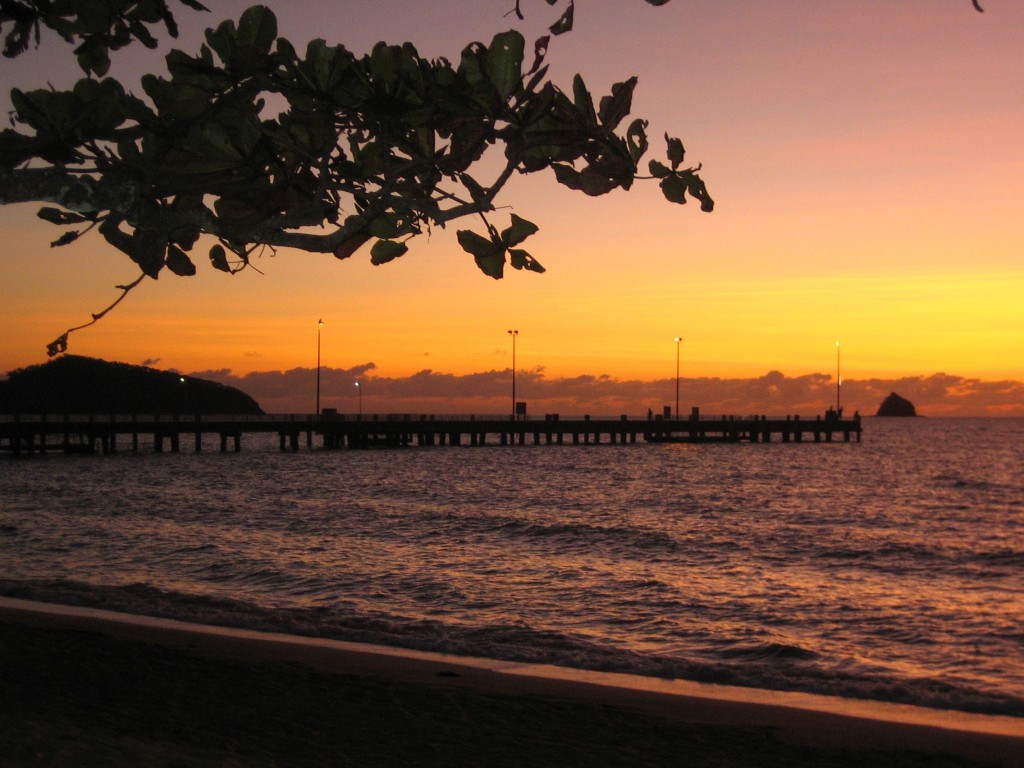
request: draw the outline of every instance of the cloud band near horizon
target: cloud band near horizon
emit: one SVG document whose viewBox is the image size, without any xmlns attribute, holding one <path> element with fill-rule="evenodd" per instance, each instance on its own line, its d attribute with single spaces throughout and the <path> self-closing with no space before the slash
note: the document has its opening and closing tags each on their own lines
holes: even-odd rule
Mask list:
<svg viewBox="0 0 1024 768">
<path fill-rule="evenodd" d="M 348 414 L 358 411 L 360 395 L 364 413 L 461 414 L 502 414 L 512 412 L 511 369 L 493 370 L 463 375 L 446 374 L 426 369 L 404 378 L 372 376 L 376 366 L 370 363 L 346 369 L 320 368 L 320 406 Z M 843 379 L 840 397 L 845 414 L 874 415 L 882 401 L 893 391 L 912 402 L 921 416 L 1024 416 L 1024 381 L 990 381 L 938 373 L 928 376 L 910 376 L 895 378 Z M 680 413 L 687 414 L 696 406 L 706 415 L 817 415 L 836 404 L 836 378 L 822 372 L 792 377 L 775 370 L 754 378 L 689 377 L 678 380 Z M 675 408 L 675 378 L 650 381 L 619 380 L 606 375 L 548 379 L 541 368 L 516 372 L 516 400 L 526 402 L 529 416 L 555 413 L 565 416 L 645 416 L 648 409 L 660 414 L 665 407 Z M 315 410 L 316 368 L 295 368 L 284 371 L 265 371 L 236 375 L 229 369 L 199 371 L 188 374 L 238 388 L 253 397 L 267 413 L 309 413 Z"/>
</svg>

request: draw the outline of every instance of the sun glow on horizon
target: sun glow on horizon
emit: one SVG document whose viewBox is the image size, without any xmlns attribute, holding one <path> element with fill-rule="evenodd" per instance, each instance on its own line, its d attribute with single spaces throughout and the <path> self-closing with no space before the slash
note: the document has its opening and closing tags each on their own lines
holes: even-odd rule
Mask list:
<svg viewBox="0 0 1024 768">
<path fill-rule="evenodd" d="M 323 365 L 342 371 L 371 365 L 375 376 L 401 378 L 426 370 L 461 376 L 511 367 L 507 328 L 518 328 L 517 368 L 555 379 L 604 376 L 616 381 L 661 381 L 675 376 L 675 334 L 684 336 L 680 367 L 683 377 L 756 378 L 777 370 L 790 377 L 835 373 L 835 339 L 841 339 L 843 381 L 949 374 L 989 381 L 1024 380 L 1024 232 L 1019 225 L 1024 76 L 1012 63 L 1024 28 L 1024 6 L 992 8 L 985 14 L 913 0 L 900 8 L 921 23 L 895 26 L 892 10 L 835 2 L 798 13 L 790 7 L 763 5 L 724 10 L 675 2 L 634 15 L 612 5 L 587 9 L 576 31 L 552 42 L 549 58 L 560 86 L 571 86 L 571 72 L 580 71 L 596 94 L 634 73 L 640 77 L 632 111 L 650 120 L 651 157 L 662 157 L 665 131 L 681 137 L 717 202 L 714 214 L 664 202 L 656 186 L 638 181 L 631 191 L 592 199 L 556 186 L 551 178 L 513 178 L 492 218 L 503 227 L 512 211 L 540 226 L 527 248 L 549 270 L 542 276 L 510 270 L 501 282 L 482 276 L 454 239 L 457 225 L 412 242 L 407 256 L 375 269 L 364 251 L 347 260 L 283 250 L 256 263 L 262 272 L 225 276 L 204 263 L 206 243 L 194 251 L 198 276 L 145 281 L 110 316 L 71 337 L 69 352 L 136 364 L 149 360 L 180 371 L 229 370 L 237 374 L 310 368 L 316 364 L 318 318 Z M 6 253 L 0 261 L 0 320 L 7 331 L 0 352 L 0 371 L 45 362 L 45 344 L 115 300 L 118 286 L 134 279 L 132 263 L 91 234 L 65 249 L 48 247 L 60 230 L 35 218 L 36 206 L 0 206 Z M 396 3 L 386 16 L 370 3 L 354 5 L 348 20 L 275 8 L 292 42 L 320 36 L 358 46 L 367 39 L 411 39 L 422 52 L 455 58 L 464 41 L 417 4 Z M 513 22 L 477 4 L 459 3 L 474 31 L 498 31 Z M 212 18 L 181 14 L 182 48 L 190 50 Z M 17 59 L 3 72 L 5 91 L 35 70 Z M 246 3 L 226 0 L 214 16 L 234 17 Z M 678 29 L 687 29 L 687 60 L 678 59 Z M 613 46 L 623 54 L 613 61 L 596 53 Z M 55 70 L 55 87 L 77 74 Z M 542 17 L 526 23 L 543 30 Z"/>
</svg>

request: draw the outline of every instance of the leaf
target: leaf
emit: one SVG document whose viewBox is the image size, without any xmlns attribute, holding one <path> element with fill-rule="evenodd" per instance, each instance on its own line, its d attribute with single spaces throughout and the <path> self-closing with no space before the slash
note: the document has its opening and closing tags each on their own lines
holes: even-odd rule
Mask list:
<svg viewBox="0 0 1024 768">
<path fill-rule="evenodd" d="M 54 224 L 62 225 L 82 223 L 88 220 L 80 214 L 50 207 L 43 207 L 36 213 L 39 218 Z"/>
<path fill-rule="evenodd" d="M 277 22 L 276 17 L 270 9 L 264 6 L 254 6 L 247 9 L 242 15 L 239 21 L 236 38 L 237 42 L 262 54 L 268 54 L 277 35 Z"/>
<path fill-rule="evenodd" d="M 629 149 L 629 153 L 634 165 L 638 163 L 649 147 L 646 132 L 648 121 L 638 118 L 633 121 L 627 131 L 626 137 Z"/>
<path fill-rule="evenodd" d="M 215 244 L 210 250 L 209 257 L 213 267 L 221 271 L 230 273 L 232 271 L 227 261 L 225 249 L 219 244 Z"/>
<path fill-rule="evenodd" d="M 511 265 L 517 269 L 526 269 L 533 272 L 542 273 L 546 271 L 544 267 L 532 257 L 529 253 L 524 250 L 518 249 L 511 249 L 509 252 Z"/>
<path fill-rule="evenodd" d="M 158 44 L 157 40 L 150 34 L 143 23 L 132 18 L 128 23 L 131 32 L 146 48 L 153 49 L 157 48 Z"/>
<path fill-rule="evenodd" d="M 550 36 L 542 36 L 535 41 L 534 46 L 534 61 L 527 73 L 531 75 L 539 71 L 546 55 L 549 46 Z"/>
<path fill-rule="evenodd" d="M 106 76 L 110 66 L 110 61 L 106 44 L 99 38 L 89 38 L 75 50 L 79 65 L 86 74 L 92 73 L 99 77 Z"/>
<path fill-rule="evenodd" d="M 507 248 L 517 245 L 522 242 L 531 235 L 537 232 L 539 228 L 531 222 L 512 214 L 511 217 L 512 225 L 501 233 L 501 240 L 503 245 Z"/>
<path fill-rule="evenodd" d="M 619 182 L 611 179 L 590 167 L 578 172 L 570 166 L 559 164 L 552 164 L 558 182 L 569 188 L 583 192 L 590 196 L 599 196 L 607 193 L 620 186 Z"/>
<path fill-rule="evenodd" d="M 84 232 L 78 231 L 71 231 L 63 234 L 56 240 L 50 243 L 51 247 L 60 247 L 71 243 L 78 239 Z"/>
<path fill-rule="evenodd" d="M 139 228 L 133 232 L 130 239 L 130 251 L 129 255 L 139 266 L 147 276 L 157 279 L 165 264 L 166 241 L 156 230 L 144 229 Z"/>
<path fill-rule="evenodd" d="M 227 19 L 214 29 L 207 29 L 205 33 L 206 44 L 225 62 L 231 61 L 237 51 L 236 38 L 236 29 L 233 20 Z"/>
<path fill-rule="evenodd" d="M 371 263 L 375 265 L 381 265 L 391 261 L 404 255 L 408 250 L 408 246 L 404 243 L 391 240 L 378 240 L 373 246 L 371 250 Z"/>
<path fill-rule="evenodd" d="M 635 76 L 626 81 L 612 85 L 612 95 L 603 97 L 600 102 L 599 116 L 602 124 L 606 129 L 612 130 L 630 113 L 633 92 L 638 81 Z"/>
<path fill-rule="evenodd" d="M 671 172 L 669 168 L 657 160 L 651 160 L 649 163 L 649 173 L 656 178 L 666 178 Z"/>
<path fill-rule="evenodd" d="M 571 31 L 573 27 L 574 11 L 574 7 L 571 2 L 563 14 L 554 24 L 549 27 L 549 31 L 555 36 L 563 34 Z"/>
<path fill-rule="evenodd" d="M 613 178 L 591 167 L 584 169 L 581 175 L 581 191 L 590 196 L 598 196 L 606 194 L 619 187 L 629 188 L 625 185 L 632 182 L 632 176 L 628 177 L 628 182 Z"/>
<path fill-rule="evenodd" d="M 36 138 L 22 135 L 11 129 L 0 130 L 0 168 L 9 170 L 29 160 L 38 154 Z"/>
<path fill-rule="evenodd" d="M 78 122 L 81 118 L 82 108 L 78 99 L 70 92 L 55 92 L 46 90 L 22 91 L 13 88 L 10 94 L 11 102 L 17 113 L 17 120 L 36 130 L 35 155 L 53 164 L 81 162 L 83 158 L 77 147 Z"/>
<path fill-rule="evenodd" d="M 515 30 L 495 35 L 487 52 L 487 64 L 490 80 L 498 92 L 503 101 L 509 98 L 523 80 L 521 70 L 524 54 L 525 42 L 523 36 Z"/>
<path fill-rule="evenodd" d="M 505 249 L 502 245 L 469 230 L 459 230 L 456 237 L 463 249 L 474 256 L 476 264 L 486 274 L 495 279 L 502 279 L 505 260 Z"/>
<path fill-rule="evenodd" d="M 127 119 L 128 101 L 122 85 L 111 77 L 100 81 L 89 79 L 82 79 L 77 82 L 72 92 L 81 105 L 76 119 L 83 132 L 88 132 L 97 137 L 107 135 L 120 125 Z"/>
<path fill-rule="evenodd" d="M 68 346 L 68 333 L 66 332 L 56 339 L 47 345 L 47 354 L 49 357 L 53 357 L 66 351 Z"/>
<path fill-rule="evenodd" d="M 665 137 L 667 144 L 667 156 L 674 170 L 678 169 L 679 165 L 683 162 L 685 151 L 681 139 L 670 137 L 666 132 Z"/>
<path fill-rule="evenodd" d="M 192 276 L 196 274 L 196 268 L 194 264 L 185 252 L 176 246 L 172 245 L 167 247 L 166 262 L 168 268 L 173 273 L 180 276 Z"/>
<path fill-rule="evenodd" d="M 563 164 L 552 164 L 552 168 L 559 183 L 571 189 L 580 190 L 580 173 L 570 166 Z"/>
<path fill-rule="evenodd" d="M 698 176 L 691 174 L 688 181 L 688 192 L 701 201 L 701 210 L 704 212 L 712 212 L 714 207 L 714 201 L 707 192 L 705 184 Z"/>
<path fill-rule="evenodd" d="M 210 123 L 206 123 L 201 126 L 198 131 L 189 134 L 182 143 L 183 148 L 201 158 L 203 163 L 208 165 L 209 169 L 229 170 L 241 164 L 244 159 L 242 153 L 232 140 L 238 136 L 237 125 L 235 131 L 230 132 L 226 127 Z"/>
<path fill-rule="evenodd" d="M 409 219 L 409 214 L 392 211 L 378 216 L 370 225 L 370 234 L 383 240 L 394 239 L 413 232 Z"/>
<path fill-rule="evenodd" d="M 531 94 L 536 93 L 538 87 L 544 80 L 548 71 L 548 66 L 546 64 L 533 73 L 530 79 L 524 86 L 524 90 Z"/>
<path fill-rule="evenodd" d="M 479 202 L 487 198 L 488 191 L 484 188 L 474 179 L 466 173 L 459 174 L 459 179 L 469 192 L 474 202 Z"/>
<path fill-rule="evenodd" d="M 673 173 L 661 180 L 660 186 L 665 197 L 670 202 L 681 204 L 686 204 L 686 194 L 688 187 L 687 183 L 677 174 Z"/>
<path fill-rule="evenodd" d="M 152 75 L 144 75 L 141 81 L 143 89 L 153 101 L 162 116 L 181 121 L 185 124 L 193 121 L 207 110 L 209 106 L 210 95 L 208 91 L 189 82 L 167 81 Z"/>
<path fill-rule="evenodd" d="M 472 43 L 463 49 L 458 70 L 459 75 L 465 79 L 468 84 L 474 86 L 480 82 L 483 78 L 481 62 L 487 52 L 481 43 Z"/>
<path fill-rule="evenodd" d="M 371 70 L 374 81 L 383 84 L 391 84 L 397 80 L 399 68 L 397 59 L 399 54 L 397 47 L 388 45 L 379 41 L 372 50 L 370 58 Z"/>
<path fill-rule="evenodd" d="M 325 93 L 333 93 L 342 83 L 345 75 L 349 70 L 354 59 L 351 53 L 341 46 L 328 46 L 323 39 L 317 39 L 309 42 L 306 50 L 305 59 L 300 66 L 303 73 L 307 73 L 317 88 Z M 285 45 L 291 45 L 283 38 L 279 38 L 278 43 L 279 51 L 283 50 Z M 295 59 L 294 48 L 288 58 Z"/>
<path fill-rule="evenodd" d="M 578 112 L 583 116 L 588 128 L 595 128 L 597 125 L 597 119 L 592 96 L 587 89 L 581 76 L 577 74 L 574 78 L 573 83 L 573 96 L 574 104 Z"/>
</svg>

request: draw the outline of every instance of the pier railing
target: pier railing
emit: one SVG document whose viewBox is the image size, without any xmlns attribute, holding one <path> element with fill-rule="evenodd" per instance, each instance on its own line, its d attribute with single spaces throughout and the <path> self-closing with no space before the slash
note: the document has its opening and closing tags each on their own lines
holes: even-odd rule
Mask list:
<svg viewBox="0 0 1024 768">
<path fill-rule="evenodd" d="M 281 450 L 298 450 L 305 436 L 305 447 L 313 448 L 318 437 L 323 449 L 350 448 L 457 445 L 596 445 L 601 444 L 743 442 L 831 442 L 836 439 L 860 441 L 862 431 L 860 415 L 845 419 L 831 411 L 815 418 L 751 416 L 707 416 L 695 412 L 685 418 L 609 416 L 563 416 L 555 414 L 526 418 L 505 415 L 423 414 L 282 414 L 236 415 L 99 414 L 81 415 L 0 415 L 0 452 L 15 454 L 56 451 L 114 453 L 125 449 L 138 452 L 142 441 L 156 452 L 179 451 L 182 439 L 192 437 L 195 452 L 203 451 L 205 436 L 219 438 L 220 451 L 239 450 L 244 434 L 277 433 Z"/>
</svg>

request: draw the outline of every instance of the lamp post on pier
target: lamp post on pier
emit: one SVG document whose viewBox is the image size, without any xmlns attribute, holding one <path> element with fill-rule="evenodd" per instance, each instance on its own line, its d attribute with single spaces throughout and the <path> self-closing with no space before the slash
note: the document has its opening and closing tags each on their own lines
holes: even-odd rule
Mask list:
<svg viewBox="0 0 1024 768">
<path fill-rule="evenodd" d="M 321 363 L 321 330 L 324 325 L 323 320 L 319 318 L 317 328 L 317 363 L 316 386 L 316 407 L 315 412 L 318 419 L 320 415 L 320 385 Z"/>
<path fill-rule="evenodd" d="M 356 381 L 354 385 L 356 387 L 358 398 L 358 413 L 361 418 L 363 412 L 362 405 L 362 395 L 361 382 Z"/>
<path fill-rule="evenodd" d="M 679 419 L 680 383 L 680 349 L 681 337 L 676 336 L 674 339 L 677 348 L 676 361 L 675 414 L 676 421 Z"/>
<path fill-rule="evenodd" d="M 840 352 L 840 342 L 836 340 L 837 364 L 836 402 L 836 413 L 837 417 L 841 417 L 841 387 L 842 379 L 841 381 Z"/>
<path fill-rule="evenodd" d="M 516 339 L 518 334 L 518 330 L 508 330 L 507 333 L 512 337 L 512 403 L 511 416 L 513 421 L 516 420 Z"/>
</svg>

